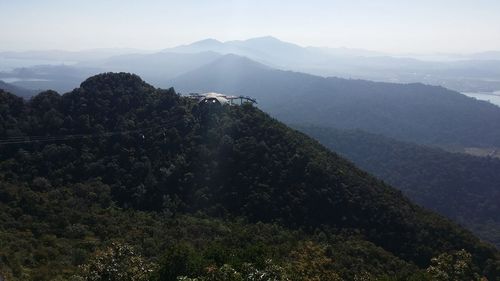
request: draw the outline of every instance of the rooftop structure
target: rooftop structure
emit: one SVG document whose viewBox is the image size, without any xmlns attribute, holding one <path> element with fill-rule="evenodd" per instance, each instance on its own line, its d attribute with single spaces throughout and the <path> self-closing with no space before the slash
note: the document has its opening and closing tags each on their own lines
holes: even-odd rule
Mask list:
<svg viewBox="0 0 500 281">
<path fill-rule="evenodd" d="M 257 103 L 257 102 L 254 98 L 247 96 L 236 96 L 226 95 L 218 93 L 212 92 L 208 92 L 210 93 L 196 94 L 190 94 L 189 98 L 197 99 L 199 103 L 212 104 L 221 104 L 219 105 L 227 104 L 232 105 L 239 104 L 243 104 L 244 102 Z"/>
</svg>

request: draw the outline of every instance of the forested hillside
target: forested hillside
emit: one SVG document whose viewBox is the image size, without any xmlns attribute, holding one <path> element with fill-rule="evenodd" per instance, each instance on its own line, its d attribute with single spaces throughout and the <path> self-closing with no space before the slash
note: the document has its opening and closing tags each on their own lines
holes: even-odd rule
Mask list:
<svg viewBox="0 0 500 281">
<path fill-rule="evenodd" d="M 199 277 L 207 267 L 220 268 L 211 273 L 235 268 L 237 272 L 271 271 L 292 276 L 290 280 L 309 280 L 323 276 L 348 280 L 362 277 L 385 280 L 430 279 L 440 270 L 439 259 L 464 261 L 463 277 L 486 276 L 492 281 L 500 276 L 499 254 L 497 250 L 481 242 L 469 232 L 441 217 L 414 205 L 398 191 L 369 175 L 308 137 L 285 126 L 251 105 L 206 107 L 176 94 L 173 89 L 163 90 L 150 86 L 133 74 L 100 74 L 88 79 L 72 92 L 62 95 L 50 91 L 39 94 L 28 102 L 5 92 L 0 92 L 0 175 L 1 179 L 0 198 L 1 271 L 3 275 L 20 280 L 60 280 L 76 274 L 82 277 L 102 268 L 98 263 L 116 255 L 135 266 L 122 266 L 129 272 L 146 267 L 148 279 L 175 280 L 177 276 Z M 299 269 L 307 262 L 320 265 L 312 272 Z M 131 244 L 138 252 L 111 243 L 116 241 Z"/>
<path fill-rule="evenodd" d="M 302 124 L 349 129 L 359 129 L 411 142 L 436 145 L 466 147 L 500 147 L 500 134 L 498 127 L 500 120 L 500 108 L 486 102 L 481 102 L 445 88 L 418 84 L 379 83 L 370 81 L 320 77 L 306 74 L 273 69 L 245 58 L 232 55 L 227 55 L 212 63 L 174 79 L 172 83 L 177 89 L 186 92 L 206 92 L 213 91 L 231 94 L 249 95 L 257 98 L 262 109 L 285 123 Z"/>
<path fill-rule="evenodd" d="M 378 135 L 371 134 L 361 131 L 348 131 L 329 128 L 302 126 L 296 126 L 299 130 L 308 134 L 322 143 L 322 144 L 352 161 L 357 165 L 395 187 L 400 189 L 410 198 L 421 205 L 436 211 L 466 226 L 484 239 L 500 246 L 500 179 L 500 159 L 476 157 L 458 153 L 451 153 L 438 149 L 401 142 Z"/>
</svg>

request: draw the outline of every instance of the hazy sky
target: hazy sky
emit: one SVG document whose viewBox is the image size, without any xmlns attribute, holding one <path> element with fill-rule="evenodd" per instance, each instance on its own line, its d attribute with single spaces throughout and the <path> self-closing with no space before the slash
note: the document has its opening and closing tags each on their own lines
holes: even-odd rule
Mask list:
<svg viewBox="0 0 500 281">
<path fill-rule="evenodd" d="M 0 50 L 63 49 L 75 50 L 92 48 L 125 47 L 149 49 L 160 49 L 211 37 L 221 40 L 241 39 L 269 35 L 302 45 L 361 48 L 394 52 L 471 52 L 489 50 L 500 50 L 500 0 L 299 0 L 154 0 L 0 0 Z"/>
</svg>

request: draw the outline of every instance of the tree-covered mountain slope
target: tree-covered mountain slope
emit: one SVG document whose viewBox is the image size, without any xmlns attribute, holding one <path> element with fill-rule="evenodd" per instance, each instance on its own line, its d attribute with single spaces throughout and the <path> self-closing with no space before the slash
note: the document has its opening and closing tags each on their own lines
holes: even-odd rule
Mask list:
<svg viewBox="0 0 500 281">
<path fill-rule="evenodd" d="M 2 234 L 15 233 L 6 240 L 12 249 L 31 249 L 23 243 L 42 244 L 50 249 L 44 264 L 60 261 L 60 253 L 67 250 L 60 242 L 93 241 L 95 246 L 116 236 L 139 237 L 144 251 L 163 249 L 158 239 L 151 238 L 155 231 L 135 225 L 124 213 L 143 214 L 149 220 L 156 215 L 166 213 L 174 217 L 197 214 L 224 219 L 242 219 L 250 223 L 275 223 L 291 231 L 299 230 L 309 235 L 319 233 L 326 238 L 344 234 L 373 245 L 391 256 L 376 269 L 391 275 L 389 267 L 395 261 L 425 269 L 433 257 L 463 249 L 472 254 L 472 270 L 493 280 L 498 276 L 499 253 L 494 248 L 482 243 L 469 232 L 445 219 L 413 204 L 398 191 L 366 173 L 305 135 L 289 128 L 251 105 L 212 107 L 200 106 L 194 101 L 178 96 L 173 89 L 163 90 L 150 86 L 134 75 L 121 73 L 97 75 L 84 81 L 79 88 L 61 96 L 54 92 L 43 92 L 28 102 L 4 92 L 0 93 L 1 111 L 0 144 L 1 204 L 3 209 L 1 226 Z M 109 234 L 101 219 L 106 219 L 114 206 L 119 206 L 116 217 L 110 219 L 121 234 Z M 35 256 L 25 263 L 20 256 L 21 274 L 34 263 L 44 263 L 41 257 Z M 74 205 L 76 213 L 63 213 L 61 221 L 54 217 Z M 85 215 L 85 208 L 91 213 L 102 213 L 103 218 Z M 361 247 L 360 253 L 372 253 L 359 243 L 351 249 Z M 11 255 L 1 255 L 2 262 L 12 259 Z M 370 260 L 382 258 L 376 250 Z M 199 231 L 200 239 L 207 239 L 207 233 Z M 190 240 L 192 244 L 200 246 L 200 241 Z"/>
<path fill-rule="evenodd" d="M 371 134 L 358 130 L 352 131 L 297 125 L 296 128 L 321 142 L 325 146 L 347 158 L 363 169 L 401 190 L 410 198 L 421 205 L 438 212 L 468 227 L 482 238 L 500 246 L 500 183 L 500 160 L 493 158 L 476 157 L 458 153 L 452 153 L 437 149 L 398 141 L 378 135 Z"/>
<path fill-rule="evenodd" d="M 402 140 L 426 144 L 466 147 L 500 147 L 500 131 L 498 127 L 500 120 L 500 108 L 494 105 L 467 97 L 459 93 L 444 88 L 419 84 L 405 84 L 383 83 L 335 78 L 325 78 L 301 73 L 277 70 L 265 66 L 245 58 L 232 55 L 227 55 L 196 70 L 187 73 L 173 80 L 172 84 L 175 88 L 184 92 L 207 92 L 211 91 L 249 95 L 257 98 L 262 109 L 284 122 L 298 124 L 306 124 L 347 129 L 360 129 L 374 133 L 381 134 Z"/>
</svg>

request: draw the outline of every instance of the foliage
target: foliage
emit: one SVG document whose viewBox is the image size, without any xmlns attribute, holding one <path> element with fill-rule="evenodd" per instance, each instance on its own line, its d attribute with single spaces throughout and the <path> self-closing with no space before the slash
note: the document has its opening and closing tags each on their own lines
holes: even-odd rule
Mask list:
<svg viewBox="0 0 500 281">
<path fill-rule="evenodd" d="M 81 273 L 73 277 L 72 280 L 91 281 L 147 281 L 153 270 L 153 266 L 145 261 L 144 258 L 136 254 L 131 246 L 122 244 L 114 243 L 104 251 L 97 252 L 89 261 L 89 262 L 81 266 Z"/>
<path fill-rule="evenodd" d="M 252 224 L 242 220 L 235 221 L 179 215 L 175 218 L 164 217 L 162 213 L 148 213 L 132 210 L 126 210 L 109 205 L 109 187 L 98 182 L 89 182 L 66 187 L 55 187 L 47 184 L 44 180 L 38 179 L 33 187 L 3 183 L 0 188 L 2 201 L 0 208 L 2 230 L 0 234 L 2 275 L 9 280 L 67 280 L 80 266 L 89 262 L 96 251 L 105 252 L 112 240 L 131 245 L 149 262 L 153 262 L 159 265 L 153 276 L 162 280 L 169 280 L 164 276 L 166 268 L 170 270 L 181 261 L 186 263 L 188 270 L 181 273 L 194 278 L 198 272 L 201 276 L 207 266 L 230 264 L 241 270 L 246 262 L 250 262 L 260 269 L 265 268 L 267 259 L 272 258 L 287 268 L 289 254 L 302 240 L 321 239 L 299 232 L 290 230 L 274 224 Z M 376 275 L 382 272 L 392 272 L 390 264 L 397 264 L 399 269 L 407 268 L 408 273 L 416 269 L 386 252 L 370 254 L 370 259 L 385 261 L 381 264 L 368 264 L 362 253 L 372 253 L 374 246 L 355 237 L 337 238 L 329 239 L 331 251 L 338 254 L 335 258 L 338 268 L 346 278 L 356 270 L 362 268 Z M 363 249 L 361 254 L 353 249 Z M 187 258 L 175 259 L 181 255 Z"/>
<path fill-rule="evenodd" d="M 291 253 L 290 269 L 293 273 L 293 280 L 304 281 L 336 281 L 341 280 L 338 274 L 333 269 L 333 260 L 327 256 L 326 250 L 325 246 L 318 245 L 310 241 L 306 241 Z"/>
<path fill-rule="evenodd" d="M 231 265 L 225 264 L 220 267 L 208 267 L 205 274 L 195 278 L 191 278 L 183 276 L 178 276 L 177 281 L 287 281 L 292 280 L 287 275 L 285 269 L 280 266 L 275 264 L 271 261 L 267 261 L 265 269 L 257 269 L 253 264 L 245 263 L 241 271 L 234 269 Z"/>
<path fill-rule="evenodd" d="M 327 128 L 304 126 L 296 126 L 302 131 L 317 139 L 327 147 L 351 160 L 357 165 L 403 191 L 407 196 L 423 206 L 436 211 L 468 227 L 482 238 L 500 246 L 500 187 L 500 159 L 482 158 L 456 153 L 451 153 L 438 149 L 406 143 L 360 131 L 349 131 Z"/>
<path fill-rule="evenodd" d="M 444 253 L 436 257 L 431 260 L 431 265 L 427 270 L 433 280 L 440 281 L 469 280 L 481 280 L 477 274 L 475 274 L 472 268 L 472 259 L 470 254 L 464 250 L 461 250 L 451 254 Z"/>
<path fill-rule="evenodd" d="M 207 261 L 190 245 L 185 243 L 179 243 L 181 244 L 176 244 L 166 250 L 164 255 L 161 260 L 161 265 L 162 265 L 156 273 L 156 279 L 163 281 L 176 281 L 178 276 L 196 276 L 202 273 L 204 268 L 208 265 Z"/>
</svg>

